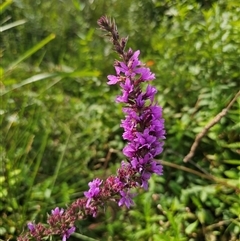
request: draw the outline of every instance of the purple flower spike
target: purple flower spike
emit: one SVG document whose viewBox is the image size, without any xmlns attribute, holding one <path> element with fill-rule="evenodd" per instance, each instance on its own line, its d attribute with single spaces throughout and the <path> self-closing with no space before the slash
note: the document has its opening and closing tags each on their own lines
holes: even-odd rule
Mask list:
<svg viewBox="0 0 240 241">
<path fill-rule="evenodd" d="M 73 232 L 74 233 L 76 228 L 74 226 L 72 227 L 65 232 L 62 238 L 62 241 L 66 241 L 70 236 Z"/>
</svg>

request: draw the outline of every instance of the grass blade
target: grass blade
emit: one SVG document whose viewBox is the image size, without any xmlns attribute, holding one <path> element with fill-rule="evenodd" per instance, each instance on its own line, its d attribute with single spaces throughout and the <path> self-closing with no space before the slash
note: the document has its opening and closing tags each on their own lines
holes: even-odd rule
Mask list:
<svg viewBox="0 0 240 241">
<path fill-rule="evenodd" d="M 7 68 L 7 71 L 9 71 L 13 69 L 20 63 L 29 57 L 40 49 L 48 43 L 55 38 L 55 34 L 51 33 L 53 34 L 51 34 L 36 45 L 27 51 L 14 62 Z"/>
<path fill-rule="evenodd" d="M 19 20 L 12 23 L 8 24 L 7 24 L 2 27 L 0 27 L 0 32 L 2 32 L 12 28 L 23 24 L 26 23 L 26 20 Z"/>
<path fill-rule="evenodd" d="M 20 83 L 14 85 L 9 89 L 1 93 L 0 92 L 0 96 L 2 96 L 14 90 L 22 87 L 28 84 L 38 81 L 49 78 L 54 77 L 58 75 L 57 73 L 40 73 L 42 74 L 35 75 L 29 78 L 24 80 Z"/>
<path fill-rule="evenodd" d="M 11 0 L 6 0 L 5 2 L 0 5 L 0 13 L 2 14 L 10 4 L 12 4 L 13 1 Z"/>
</svg>

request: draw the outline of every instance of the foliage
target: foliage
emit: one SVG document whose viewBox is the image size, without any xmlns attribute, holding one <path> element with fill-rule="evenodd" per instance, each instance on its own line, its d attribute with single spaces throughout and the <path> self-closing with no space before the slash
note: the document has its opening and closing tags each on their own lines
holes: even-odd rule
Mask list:
<svg viewBox="0 0 240 241">
<path fill-rule="evenodd" d="M 0 180 L 2 188 L 0 192 L 1 202 L 0 236 L 5 240 L 15 240 L 28 220 L 43 221 L 50 210 L 56 206 L 63 207 L 79 196 L 86 190 L 88 181 L 97 176 L 104 178 L 115 171 L 122 158 L 121 150 L 124 146 L 119 125 L 122 116 L 120 107 L 113 103 L 117 92 L 106 85 L 106 76 L 113 72 L 112 65 L 115 56 L 111 51 L 111 46 L 101 38 L 101 33 L 96 30 L 96 20 L 105 13 L 115 18 L 120 27 L 119 32 L 129 36 L 129 47 L 141 50 L 141 57 L 157 76 L 159 94 L 158 101 L 163 106 L 167 132 L 167 138 L 163 157 L 165 169 L 164 176 L 160 177 L 155 176 L 150 182 L 150 191 L 146 193 L 142 192 L 135 198 L 137 204 L 130 210 L 120 210 L 110 202 L 105 213 L 94 219 L 90 218 L 79 223 L 78 232 L 90 237 L 102 240 L 150 240 L 236 240 L 240 233 L 239 206 L 239 134 L 239 98 L 221 121 L 211 128 L 201 141 L 192 160 L 184 164 L 183 158 L 188 153 L 196 135 L 231 101 L 238 90 L 240 53 L 239 45 L 240 27 L 239 16 L 240 6 L 237 0 L 219 1 L 150 1 L 72 1 L 67 4 L 63 1 L 39 1 L 18 0 L 4 2 L 1 8 L 2 17 L 5 29 L 1 38 L 1 52 L 3 56 L 1 74 L 1 161 Z M 84 240 L 77 236 L 70 239 Z"/>
</svg>

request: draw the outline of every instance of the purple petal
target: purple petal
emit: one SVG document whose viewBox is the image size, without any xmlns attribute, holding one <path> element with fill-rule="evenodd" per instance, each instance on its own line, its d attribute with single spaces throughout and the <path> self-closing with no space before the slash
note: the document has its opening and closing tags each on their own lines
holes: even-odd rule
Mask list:
<svg viewBox="0 0 240 241">
<path fill-rule="evenodd" d="M 128 192 L 122 191 L 120 191 L 120 193 L 122 197 L 119 201 L 118 204 L 119 206 L 126 205 L 127 208 L 131 208 L 129 207 L 132 206 L 134 204 L 132 199 L 133 195 Z"/>
<path fill-rule="evenodd" d="M 74 233 L 76 228 L 74 226 L 72 227 L 66 231 L 65 232 L 62 238 L 62 241 L 66 241 L 70 236 L 73 232 Z"/>
<path fill-rule="evenodd" d="M 75 232 L 76 228 L 74 226 L 70 228 L 67 232 L 67 236 L 70 237 L 71 234 Z"/>
<path fill-rule="evenodd" d="M 154 80 L 155 78 L 155 74 L 152 73 L 149 68 L 142 67 L 135 70 L 136 75 L 137 74 L 140 74 L 141 76 L 141 80 L 143 81 L 147 81 Z"/>
<path fill-rule="evenodd" d="M 32 232 L 35 231 L 35 224 L 34 224 L 31 222 L 30 221 L 27 225 L 29 230 Z"/>
<path fill-rule="evenodd" d="M 51 211 L 52 215 L 62 215 L 64 211 L 64 209 L 59 209 L 59 207 L 57 207 Z"/>
<path fill-rule="evenodd" d="M 151 101 L 152 103 L 154 98 L 154 97 L 157 92 L 157 89 L 150 85 L 148 85 L 146 91 L 146 93 L 144 95 L 145 98 L 149 98 Z"/>
<path fill-rule="evenodd" d="M 107 77 L 109 81 L 106 83 L 109 85 L 113 85 L 119 82 L 119 78 L 113 75 L 108 75 Z"/>
<path fill-rule="evenodd" d="M 158 174 L 158 175 L 162 175 L 163 173 L 163 166 L 156 162 L 157 161 L 152 161 L 151 164 L 151 168 L 152 172 Z"/>
<path fill-rule="evenodd" d="M 143 95 L 141 94 L 140 93 L 136 99 L 136 104 L 138 108 L 142 108 L 144 106 L 145 102 L 144 98 L 143 100 Z"/>
<path fill-rule="evenodd" d="M 64 234 L 62 240 L 62 241 L 66 241 L 67 237 L 66 238 L 66 234 Z"/>
</svg>

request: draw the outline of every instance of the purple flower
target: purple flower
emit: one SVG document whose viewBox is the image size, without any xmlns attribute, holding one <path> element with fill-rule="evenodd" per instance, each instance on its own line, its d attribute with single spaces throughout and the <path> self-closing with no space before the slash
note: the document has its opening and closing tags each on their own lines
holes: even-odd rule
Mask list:
<svg viewBox="0 0 240 241">
<path fill-rule="evenodd" d="M 65 232 L 63 235 L 62 240 L 62 241 L 66 241 L 70 236 L 73 232 L 74 233 L 76 228 L 74 226 L 72 227 L 66 231 Z"/>
<path fill-rule="evenodd" d="M 60 210 L 57 206 L 55 209 L 51 211 L 52 215 L 56 216 L 59 215 L 61 216 L 63 214 L 64 210 L 63 208 L 61 209 Z"/>
<path fill-rule="evenodd" d="M 142 172 L 143 168 L 144 170 L 145 165 L 149 164 L 153 157 L 152 156 L 150 153 L 148 153 L 143 157 L 133 157 L 131 161 L 131 165 L 132 165 L 134 169 L 136 169 L 140 172 Z"/>
<path fill-rule="evenodd" d="M 119 77 L 113 75 L 109 75 L 106 77 L 110 80 L 106 83 L 109 85 L 113 85 L 119 82 Z"/>
<path fill-rule="evenodd" d="M 31 231 L 29 232 L 34 232 L 35 230 L 35 224 L 31 222 L 30 221 L 27 225 L 29 230 Z"/>
<path fill-rule="evenodd" d="M 162 108 L 159 106 L 155 105 L 153 106 L 149 106 L 149 110 L 152 115 L 155 119 L 160 119 L 162 116 Z M 164 129 L 164 126 L 163 127 Z"/>
<path fill-rule="evenodd" d="M 103 181 L 98 178 L 94 179 L 92 182 L 88 182 L 90 183 L 88 184 L 90 188 L 89 191 L 84 192 L 85 197 L 89 198 L 88 199 L 86 206 L 89 207 L 89 205 L 92 199 L 93 198 L 97 196 L 99 194 L 100 190 L 99 186 L 100 186 L 102 182 Z"/>
<path fill-rule="evenodd" d="M 136 103 L 137 108 L 143 108 L 144 104 L 145 106 L 145 101 L 143 97 L 143 94 L 139 94 L 136 99 L 135 101 Z"/>
<path fill-rule="evenodd" d="M 127 118 L 130 118 L 136 121 L 139 121 L 140 119 L 138 115 L 138 113 L 136 113 L 136 111 L 132 108 L 124 108 L 122 109 L 123 113 L 127 114 Z"/>
<path fill-rule="evenodd" d="M 144 171 L 141 176 L 142 185 L 141 186 L 146 190 L 148 190 L 148 180 L 150 179 L 151 175 L 151 173 L 146 171 Z"/>
<path fill-rule="evenodd" d="M 126 64 L 123 62 L 119 62 L 119 66 L 115 66 L 116 72 L 118 76 L 121 73 L 128 77 L 135 77 L 138 68 L 137 68 L 141 63 L 138 59 L 140 52 L 138 49 L 136 52 L 134 52 L 132 56 L 129 60 L 127 64 Z"/>
<path fill-rule="evenodd" d="M 150 148 L 153 142 L 154 143 L 156 141 L 156 137 L 152 135 L 149 134 L 149 129 L 145 129 L 143 133 L 141 133 L 137 132 L 136 135 L 136 139 L 135 137 L 134 141 L 139 144 L 138 147 L 139 148 L 144 148 L 142 147 Z"/>
<path fill-rule="evenodd" d="M 163 173 L 163 166 L 156 162 L 157 161 L 152 161 L 150 164 L 151 166 L 150 170 L 154 173 L 159 174 L 157 175 L 162 175 Z"/>
<path fill-rule="evenodd" d="M 126 205 L 127 209 L 128 208 L 134 204 L 132 198 L 134 195 L 128 192 L 122 191 L 120 191 L 121 196 L 122 196 L 118 203 L 119 206 Z"/>
<path fill-rule="evenodd" d="M 122 88 L 122 94 L 123 92 L 122 96 L 118 96 L 116 99 L 117 102 L 121 102 L 126 103 L 128 102 L 129 96 L 132 92 L 134 88 L 133 84 L 130 80 L 129 78 L 126 78 L 125 82 L 120 84 L 120 85 Z"/>
<path fill-rule="evenodd" d="M 157 92 L 157 89 L 154 87 L 150 85 L 148 85 L 146 91 L 145 95 L 144 93 L 144 98 L 150 99 L 151 101 L 152 103 L 154 98 L 154 97 Z"/>
<path fill-rule="evenodd" d="M 159 120 L 155 119 L 156 120 L 152 120 L 150 125 L 149 130 L 150 133 L 154 133 L 154 134 L 158 140 L 159 138 L 161 139 L 165 139 L 165 130 L 163 128 L 163 122 L 164 124 L 163 120 Z"/>
<path fill-rule="evenodd" d="M 127 114 L 126 119 L 121 121 L 121 125 L 120 126 L 124 128 L 123 138 L 127 140 L 132 141 L 135 137 L 135 133 L 137 128 L 137 124 L 140 119 L 136 112 L 131 108 L 123 108 L 123 112 Z"/>
<path fill-rule="evenodd" d="M 139 78 L 143 81 L 147 81 L 154 80 L 155 78 L 155 74 L 151 73 L 150 69 L 148 68 L 141 68 L 136 72 L 139 74 L 141 74 L 141 78 Z"/>
<path fill-rule="evenodd" d="M 130 48 L 126 56 L 123 56 L 123 62 L 115 62 L 116 77 L 112 75 L 108 76 L 109 84 L 115 84 L 120 82 L 120 86 L 122 90 L 122 95 L 117 97 L 116 101 L 119 102 L 126 103 L 127 107 L 123 108 L 123 111 L 126 115 L 125 119 L 121 121 L 121 126 L 124 130 L 123 139 L 128 140 L 127 144 L 123 149 L 123 154 L 128 158 L 129 166 L 125 167 L 123 163 L 118 172 L 121 181 L 131 186 L 135 182 L 135 185 L 141 185 L 144 189 L 148 189 L 148 181 L 153 173 L 160 175 L 162 174 L 162 166 L 154 161 L 153 158 L 162 152 L 163 143 L 161 140 L 165 138 L 164 121 L 162 118 L 162 111 L 161 107 L 153 104 L 155 95 L 158 91 L 155 87 L 148 85 L 145 92 L 142 91 L 140 86 L 141 82 L 149 81 L 155 79 L 155 75 L 151 72 L 149 68 L 144 67 L 138 59 L 140 52 L 139 50 L 133 52 Z M 125 204 L 128 208 L 132 203 L 131 196 L 128 191 L 121 190 L 120 192 L 121 198 L 118 205 L 120 206 Z M 131 180 L 132 171 L 139 175 L 140 173 L 140 181 L 132 181 Z"/>
<path fill-rule="evenodd" d="M 127 144 L 123 149 L 123 154 L 128 157 L 130 158 L 134 157 L 138 149 L 138 145 L 137 147 L 136 143 L 131 142 Z"/>
<path fill-rule="evenodd" d="M 137 125 L 136 121 L 129 116 L 127 116 L 126 119 L 121 121 L 122 122 L 120 126 L 124 128 L 123 139 L 131 141 L 133 140 L 135 136 L 135 132 Z"/>
<path fill-rule="evenodd" d="M 149 151 L 150 154 L 154 157 L 160 154 L 161 152 L 162 154 L 163 148 L 163 143 L 156 142 L 154 145 L 152 145 L 150 150 Z"/>
</svg>

